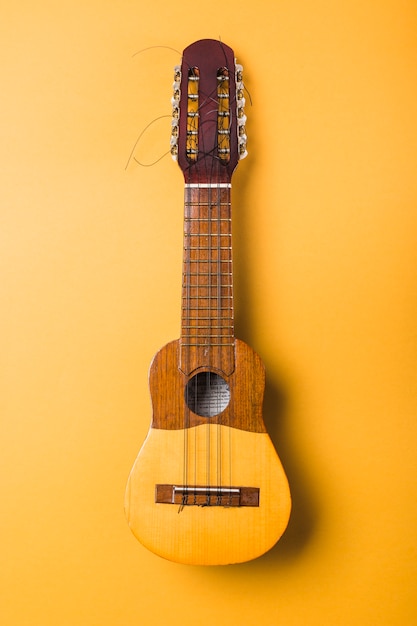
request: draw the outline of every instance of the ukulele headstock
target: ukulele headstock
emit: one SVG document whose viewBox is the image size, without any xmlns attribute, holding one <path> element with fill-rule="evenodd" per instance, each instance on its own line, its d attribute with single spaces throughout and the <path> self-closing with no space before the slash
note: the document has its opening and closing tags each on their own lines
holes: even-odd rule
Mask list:
<svg viewBox="0 0 417 626">
<path fill-rule="evenodd" d="M 186 182 L 207 183 L 228 182 L 240 159 L 246 157 L 245 99 L 241 65 L 236 65 L 233 50 L 218 40 L 205 39 L 196 42 L 187 47 L 184 51 L 181 65 L 175 68 L 172 103 L 172 120 L 171 153 L 182 169 Z"/>
</svg>

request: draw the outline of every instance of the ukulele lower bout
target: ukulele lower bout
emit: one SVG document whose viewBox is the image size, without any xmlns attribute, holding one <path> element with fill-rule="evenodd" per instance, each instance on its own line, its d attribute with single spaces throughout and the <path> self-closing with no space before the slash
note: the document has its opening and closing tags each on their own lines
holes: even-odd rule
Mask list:
<svg viewBox="0 0 417 626">
<path fill-rule="evenodd" d="M 197 426 L 186 430 L 170 431 L 152 428 L 132 469 L 127 487 L 125 507 L 130 528 L 138 540 L 152 552 L 169 560 L 184 564 L 217 565 L 244 562 L 260 556 L 274 545 L 286 528 L 290 511 L 290 499 L 287 479 L 267 433 L 253 433 L 214 424 Z M 188 506 L 183 499 L 184 493 L 173 488 L 184 485 L 184 437 L 190 461 L 186 469 L 195 483 L 204 487 L 209 481 L 217 491 L 218 486 L 216 442 L 220 439 L 220 446 L 226 454 L 222 455 L 222 483 L 228 482 L 230 475 L 241 485 L 256 486 L 258 502 L 255 506 L 234 505 L 219 501 L 217 493 L 211 492 L 212 506 L 207 505 L 207 492 L 195 496 L 191 486 L 188 491 Z M 211 457 L 210 476 L 206 476 L 206 463 L 197 465 L 195 476 L 193 456 L 196 451 L 205 459 Z M 254 497 L 248 492 L 241 488 L 240 497 Z M 196 498 L 202 497 L 201 506 L 190 505 Z"/>
</svg>

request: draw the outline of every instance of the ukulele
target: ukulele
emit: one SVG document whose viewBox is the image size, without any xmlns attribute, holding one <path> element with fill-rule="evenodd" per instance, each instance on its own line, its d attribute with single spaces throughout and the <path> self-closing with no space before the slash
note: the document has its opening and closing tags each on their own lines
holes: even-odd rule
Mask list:
<svg viewBox="0 0 417 626">
<path fill-rule="evenodd" d="M 181 66 L 175 67 L 172 122 L 171 152 L 183 172 L 185 183 L 181 336 L 158 351 L 150 366 L 149 383 L 153 412 L 150 430 L 130 473 L 126 491 L 125 508 L 129 526 L 138 540 L 157 555 L 179 563 L 207 565 L 229 564 L 247 561 L 262 555 L 274 545 L 286 528 L 291 508 L 291 499 L 286 475 L 263 422 L 262 413 L 265 374 L 261 359 L 250 347 L 234 337 L 231 225 L 231 178 L 240 158 L 246 157 L 246 142 L 242 66 L 235 64 L 233 50 L 220 41 L 206 39 L 195 42 L 184 50 Z"/>
</svg>

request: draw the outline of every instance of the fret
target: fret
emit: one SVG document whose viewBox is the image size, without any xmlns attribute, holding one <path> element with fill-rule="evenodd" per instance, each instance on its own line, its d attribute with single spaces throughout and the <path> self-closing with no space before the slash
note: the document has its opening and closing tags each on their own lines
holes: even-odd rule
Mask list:
<svg viewBox="0 0 417 626">
<path fill-rule="evenodd" d="M 190 259 L 186 259 L 186 263 L 193 263 L 197 264 L 208 263 L 232 263 L 232 259 L 194 259 L 196 260 Z"/>
<path fill-rule="evenodd" d="M 220 263 L 226 263 L 230 257 L 230 254 L 223 251 L 221 252 L 220 257 L 216 254 L 217 250 L 212 250 L 212 253 L 209 258 L 199 258 L 199 256 L 194 250 L 184 261 L 185 265 L 187 266 L 193 262 L 196 266 L 196 272 L 202 267 L 206 267 L 213 274 L 217 274 L 219 271 Z M 201 265 L 204 263 L 212 263 L 212 266 L 209 265 L 205 266 Z M 229 269 L 232 267 L 230 265 Z M 186 269 L 183 270 L 186 271 Z"/>
<path fill-rule="evenodd" d="M 218 336 L 224 337 L 225 336 L 233 331 L 232 325 L 228 324 L 223 326 L 215 325 L 210 325 L 205 326 L 199 325 L 192 326 L 194 325 L 182 325 L 182 329 L 187 335 L 194 336 L 201 336 L 198 331 L 202 331 L 212 333 Z M 199 321 L 197 317 L 196 321 Z"/>
<path fill-rule="evenodd" d="M 183 297 L 190 296 L 188 297 L 193 297 L 193 293 L 197 293 L 200 297 L 204 297 L 204 293 L 209 293 L 213 296 L 219 297 L 232 296 L 232 289 L 233 285 L 230 283 L 226 283 L 222 282 L 218 283 L 214 279 L 211 283 L 205 284 L 201 282 L 193 281 L 188 281 L 182 285 Z"/>
<path fill-rule="evenodd" d="M 191 287 L 194 288 L 211 288 L 226 287 L 231 289 L 233 286 L 231 274 L 213 273 L 212 274 L 204 272 L 205 273 L 183 273 L 183 288 Z"/>
<path fill-rule="evenodd" d="M 232 298 L 232 285 L 216 284 L 210 284 L 206 285 L 198 284 L 187 284 L 183 286 L 182 293 L 182 297 L 186 299 L 198 298 L 203 299 L 208 297 L 217 299 Z"/>
<path fill-rule="evenodd" d="M 214 299 L 216 300 L 233 299 L 233 295 L 229 293 L 225 294 L 212 294 L 208 295 L 200 294 L 188 294 L 182 295 L 182 299 L 191 300 L 201 300 Z M 201 286 L 201 289 L 208 289 L 210 292 L 210 287 L 205 286 Z"/>
<path fill-rule="evenodd" d="M 196 233 L 184 232 L 184 236 L 187 237 L 220 237 L 218 238 L 225 237 L 232 237 L 231 233 L 211 233 L 213 232 L 207 233 L 200 233 L 202 232 Z"/>
<path fill-rule="evenodd" d="M 217 249 L 219 246 L 223 249 L 231 250 L 231 233 L 225 232 L 214 232 L 211 228 L 206 232 L 201 231 L 196 232 L 192 232 L 188 230 L 184 231 L 184 249 Z M 200 240 L 206 239 L 206 245 L 203 245 L 205 242 Z M 194 237 L 196 241 L 192 241 Z"/>
<path fill-rule="evenodd" d="M 183 295 L 181 299 L 182 299 L 183 303 L 182 308 L 187 309 L 187 308 L 191 311 L 195 310 L 196 311 L 208 309 L 213 311 L 220 310 L 223 308 L 233 309 L 233 296 L 231 295 L 219 297 L 215 296 L 209 297 L 204 296 L 202 297 L 188 297 Z M 204 301 L 207 301 L 207 306 L 205 303 L 203 307 Z M 212 306 L 208 306 L 210 302 Z"/>
<path fill-rule="evenodd" d="M 209 228 L 206 224 L 200 225 L 196 228 L 194 224 L 185 230 L 184 230 L 185 244 L 187 246 L 192 243 L 196 243 L 196 245 L 200 246 L 203 238 L 207 238 L 207 240 L 211 246 L 215 247 L 218 243 L 226 245 L 232 236 L 226 229 L 221 227 Z M 195 242 L 190 239 L 193 237 L 197 238 Z M 224 237 L 224 241 L 216 241 L 221 240 Z"/>
<path fill-rule="evenodd" d="M 194 285 L 189 289 L 187 287 L 183 287 L 182 300 L 224 300 L 227 298 L 232 299 L 233 297 L 230 287 L 226 285 L 202 285 L 198 286 Z"/>
<path fill-rule="evenodd" d="M 230 332 L 233 329 L 227 328 L 223 329 L 229 331 L 229 332 L 222 334 L 216 333 L 202 334 L 204 333 L 198 334 L 192 334 L 188 332 L 183 333 L 183 337 L 192 338 L 210 337 L 211 338 L 221 338 L 223 339 L 229 337 L 229 338 L 233 338 L 234 337 L 233 332 Z M 209 330 L 206 328 L 204 328 L 204 330 Z"/>
<path fill-rule="evenodd" d="M 218 249 L 223 250 L 230 250 L 233 248 L 230 246 L 217 246 L 213 247 L 209 246 L 184 246 L 184 250 L 204 250 L 217 251 Z"/>
<path fill-rule="evenodd" d="M 187 216 L 183 219 L 187 222 L 210 222 L 215 224 L 217 222 L 226 222 L 231 223 L 231 218 L 215 218 L 213 219 L 201 217 L 187 217 Z"/>
<path fill-rule="evenodd" d="M 219 264 L 227 262 L 231 257 L 230 251 L 220 251 L 220 257 L 216 248 L 211 250 L 211 254 L 209 255 L 201 256 L 194 250 L 189 253 L 184 259 L 185 266 L 192 263 L 195 263 L 198 271 L 200 264 L 209 263 L 216 264 L 215 268 L 213 272 L 218 274 Z"/>
<path fill-rule="evenodd" d="M 191 277 L 198 276 L 209 276 L 216 277 L 220 274 L 221 277 L 226 276 L 232 276 L 232 272 L 222 272 L 218 274 L 217 273 L 205 272 L 183 272 L 183 276 Z"/>
<path fill-rule="evenodd" d="M 218 300 L 228 298 L 232 299 L 233 296 L 232 293 L 231 285 L 193 285 L 189 286 L 183 286 L 182 294 L 182 298 L 190 300 L 196 298 L 201 299 L 205 299 L 209 298 Z"/>
<path fill-rule="evenodd" d="M 187 225 L 190 222 L 197 222 L 201 224 L 202 222 L 212 226 L 220 222 L 227 225 L 229 228 L 232 221 L 232 217 L 222 217 L 221 214 L 219 216 L 215 215 L 209 215 L 207 218 L 205 215 L 201 215 L 201 212 L 199 211 L 197 216 L 193 215 L 184 217 L 184 221 Z M 223 211 L 223 213 L 230 214 L 230 211 Z"/>
<path fill-rule="evenodd" d="M 233 327 L 232 320 L 233 322 L 232 318 L 220 318 L 216 317 L 214 318 L 210 316 L 206 317 L 198 316 L 199 317 L 195 318 L 197 322 L 206 321 L 214 321 L 218 322 L 219 321 L 229 321 L 230 323 L 231 328 Z M 187 321 L 192 321 L 192 319 L 188 319 Z M 228 308 L 226 309 L 221 309 L 224 310 L 229 310 Z"/>
<path fill-rule="evenodd" d="M 191 275 L 186 273 L 184 276 L 183 288 L 191 288 L 195 289 L 204 288 L 214 288 L 216 289 L 221 287 L 226 288 L 232 289 L 233 285 L 230 274 L 225 275 L 217 274 L 209 274 L 205 273 L 199 274 L 194 273 Z"/>
<path fill-rule="evenodd" d="M 194 221 L 199 222 L 206 222 L 210 224 L 213 224 L 217 222 L 226 222 L 230 227 L 231 221 L 231 212 L 230 207 L 224 207 L 220 210 L 221 207 L 200 207 L 197 209 L 187 211 L 187 209 L 184 214 L 184 219 L 186 223 Z"/>
<path fill-rule="evenodd" d="M 182 336 L 189 340 L 196 339 L 200 339 L 201 337 L 213 339 L 231 339 L 233 338 L 233 334 L 223 334 L 225 335 L 217 334 L 213 334 L 213 333 L 202 335 L 195 334 L 195 335 L 186 333 L 188 334 L 186 334 Z"/>
<path fill-rule="evenodd" d="M 182 309 L 183 310 L 190 312 L 191 311 L 210 311 L 214 312 L 221 311 L 233 311 L 233 307 L 232 306 L 226 307 L 191 307 L 183 306 Z M 197 316 L 198 319 L 202 319 L 200 318 Z"/>
<path fill-rule="evenodd" d="M 224 335 L 218 335 L 213 334 L 209 335 L 182 335 L 182 341 L 195 345 L 204 341 L 206 345 L 216 345 L 214 344 L 228 345 L 230 341 L 234 340 L 234 334 Z"/>
<path fill-rule="evenodd" d="M 189 207 L 189 210 L 185 209 L 184 218 L 185 222 L 192 221 L 205 221 L 212 224 L 220 221 L 227 222 L 230 226 L 231 220 L 231 212 L 230 207 L 222 206 L 223 207 L 210 205 L 209 207 L 199 207 L 198 209 L 194 207 Z"/>
<path fill-rule="evenodd" d="M 203 343 L 191 343 L 183 342 L 181 339 L 181 346 L 194 347 L 206 347 L 204 348 L 220 347 L 233 346 L 235 342 L 225 343 L 209 343 L 211 344 Z"/>
<path fill-rule="evenodd" d="M 196 345 L 203 342 L 208 346 L 220 344 L 223 345 L 227 345 L 234 340 L 234 334 L 224 335 L 216 335 L 182 335 L 182 342 L 193 345 Z"/>
<path fill-rule="evenodd" d="M 222 202 L 214 201 L 210 200 L 212 201 L 187 202 L 187 200 L 184 204 L 185 207 L 194 207 L 198 209 L 202 207 L 214 207 L 212 208 L 228 207 L 228 209 L 231 205 L 231 201 Z"/>
<path fill-rule="evenodd" d="M 215 273 L 211 274 L 204 273 L 200 274 L 196 273 L 190 274 L 184 273 L 184 278 L 183 287 L 204 288 L 210 288 L 225 287 L 232 288 L 233 284 L 232 283 L 230 274 L 224 275 Z"/>
<path fill-rule="evenodd" d="M 229 324 L 224 326 L 214 325 L 203 326 L 199 325 L 184 325 L 183 323 L 182 328 L 186 330 L 205 330 L 209 329 L 214 330 L 231 330 L 232 326 Z M 197 320 L 200 321 L 200 318 Z"/>
</svg>

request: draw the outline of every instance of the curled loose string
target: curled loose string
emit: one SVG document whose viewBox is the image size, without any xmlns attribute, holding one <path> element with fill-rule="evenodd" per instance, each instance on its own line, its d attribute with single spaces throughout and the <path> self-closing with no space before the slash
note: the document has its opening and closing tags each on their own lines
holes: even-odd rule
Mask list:
<svg viewBox="0 0 417 626">
<path fill-rule="evenodd" d="M 172 116 L 167 114 L 158 117 L 151 121 L 141 132 L 137 138 L 134 144 L 126 164 L 125 169 L 127 169 L 129 165 L 132 160 L 138 164 L 143 167 L 150 167 L 154 165 L 160 161 L 166 156 L 170 154 L 170 150 L 169 150 L 157 158 L 153 162 L 147 163 L 141 162 L 138 158 L 134 156 L 135 151 L 143 136 L 153 124 L 162 119 L 170 118 Z"/>
<path fill-rule="evenodd" d="M 145 52 L 149 50 L 156 49 L 165 49 L 170 50 L 176 53 L 181 57 L 181 52 L 174 48 L 169 46 L 161 45 L 153 45 L 155 46 L 150 46 L 140 50 L 136 52 L 131 56 L 134 57 Z"/>
<path fill-rule="evenodd" d="M 126 164 L 125 169 L 127 169 L 132 160 L 142 167 L 150 167 L 154 165 L 160 161 L 169 154 L 170 154 L 170 150 L 167 151 L 153 161 L 149 163 L 145 163 L 141 161 L 134 155 L 137 148 L 140 142 L 144 135 L 149 129 L 152 125 L 162 119 L 166 118 L 170 118 L 172 116 L 167 114 L 168 115 L 162 115 L 152 120 L 140 133 L 135 142 L 133 146 Z M 132 58 L 142 54 L 150 50 L 159 49 L 164 49 L 169 50 L 176 53 L 181 58 L 181 52 L 174 48 L 169 46 L 163 45 L 155 45 L 147 47 L 136 52 L 132 56 Z"/>
</svg>

